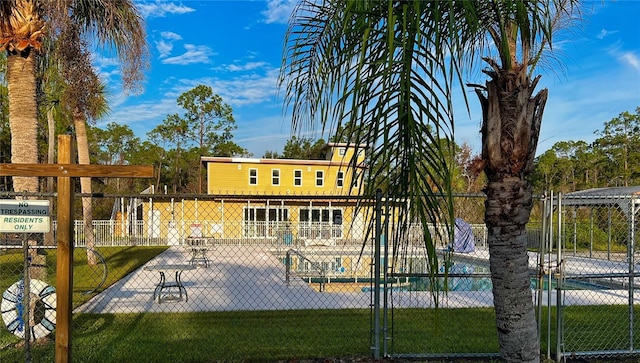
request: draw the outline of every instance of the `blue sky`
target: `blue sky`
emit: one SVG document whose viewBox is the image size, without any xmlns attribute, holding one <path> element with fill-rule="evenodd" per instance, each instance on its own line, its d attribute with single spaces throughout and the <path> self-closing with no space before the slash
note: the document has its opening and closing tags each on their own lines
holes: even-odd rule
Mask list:
<svg viewBox="0 0 640 363">
<path fill-rule="evenodd" d="M 109 122 L 127 124 L 141 140 L 169 114 L 183 112 L 175 101 L 179 95 L 200 84 L 208 85 L 232 107 L 238 128 L 234 133 L 234 141 L 259 158 L 268 150 L 281 152 L 285 142 L 291 137 L 290 118 L 283 110 L 282 93 L 278 94 L 277 84 L 287 20 L 296 1 L 289 0 L 220 1 L 185 0 L 181 1 L 137 1 L 146 23 L 151 65 L 146 75 L 143 94 L 128 95 L 121 92 L 118 69 L 114 56 L 97 55 L 94 63 L 109 86 L 111 113 L 97 123 L 102 128 Z M 553 44 L 557 61 L 551 62 L 551 67 L 561 63 L 561 68 L 540 68 L 541 79 L 538 89 L 549 88 L 549 97 L 544 115 L 538 154 L 552 147 L 555 142 L 573 140 L 594 141 L 594 131 L 603 129 L 603 124 L 625 111 L 635 111 L 640 102 L 640 0 L 596 1 L 583 3 L 583 23 L 557 36 Z M 468 142 L 478 153 L 480 146 L 480 113 L 477 100 L 470 90 L 465 90 L 470 97 L 471 115 L 466 112 L 462 96 L 456 96 L 456 142 Z M 478 71 L 464 76 L 468 82 L 482 83 L 486 80 Z M 317 132 L 307 135 L 314 138 L 328 137 Z"/>
</svg>

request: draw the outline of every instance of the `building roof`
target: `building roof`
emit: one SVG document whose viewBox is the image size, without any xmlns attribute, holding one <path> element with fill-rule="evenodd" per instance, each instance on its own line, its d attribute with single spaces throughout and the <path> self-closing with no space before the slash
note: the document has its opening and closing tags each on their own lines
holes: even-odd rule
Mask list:
<svg viewBox="0 0 640 363">
<path fill-rule="evenodd" d="M 562 202 L 563 206 L 616 206 L 628 212 L 629 204 L 640 205 L 640 186 L 630 186 L 628 187 L 617 187 L 595 188 L 578 191 L 565 194 L 562 198 Z"/>
<path fill-rule="evenodd" d="M 337 143 L 329 142 L 324 145 L 323 148 L 336 147 L 349 147 L 361 149 L 365 148 L 369 148 L 367 144 L 362 144 L 348 143 L 340 142 L 342 143 Z"/>
<path fill-rule="evenodd" d="M 348 162 L 341 162 L 326 160 L 315 160 L 293 159 L 275 159 L 255 158 L 233 157 L 207 157 L 203 156 L 200 160 L 204 163 L 208 163 L 212 162 L 223 163 L 264 164 L 280 165 L 284 164 L 291 165 L 306 165 L 341 166 L 347 167 L 352 165 Z M 362 164 L 357 166 L 364 169 L 364 164 Z"/>
</svg>

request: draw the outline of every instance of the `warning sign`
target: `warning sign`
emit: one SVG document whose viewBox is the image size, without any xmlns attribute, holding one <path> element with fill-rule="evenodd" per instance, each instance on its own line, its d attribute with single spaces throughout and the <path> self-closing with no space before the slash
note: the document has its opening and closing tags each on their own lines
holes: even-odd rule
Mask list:
<svg viewBox="0 0 640 363">
<path fill-rule="evenodd" d="M 27 233 L 45 233 L 50 231 L 50 204 L 48 200 L 0 200 L 0 232 Z"/>
</svg>

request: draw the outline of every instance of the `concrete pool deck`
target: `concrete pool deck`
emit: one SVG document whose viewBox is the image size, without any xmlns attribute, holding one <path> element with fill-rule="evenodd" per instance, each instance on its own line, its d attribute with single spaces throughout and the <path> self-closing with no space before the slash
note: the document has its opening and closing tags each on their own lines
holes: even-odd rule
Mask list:
<svg viewBox="0 0 640 363">
<path fill-rule="evenodd" d="M 183 247 L 172 246 L 146 264 L 106 289 L 78 308 L 73 312 L 84 313 L 188 312 L 207 311 L 323 309 L 369 308 L 373 300 L 372 293 L 358 290 L 329 292 L 322 292 L 293 274 L 288 285 L 285 279 L 285 266 L 268 248 L 252 246 L 215 246 L 207 254 L 210 260 L 209 267 L 200 267 L 182 272 L 182 281 L 188 293 L 188 300 L 157 302 L 154 298 L 154 291 L 160 279 L 158 272 L 145 270 L 147 266 L 186 264 L 192 256 Z M 628 290 L 568 290 L 563 293 L 562 303 L 566 305 L 628 304 Z M 439 304 L 443 307 L 493 307 L 491 291 L 451 291 L 441 295 Z M 434 307 L 433 299 L 428 292 L 389 291 L 388 296 L 389 305 L 395 308 L 412 307 Z M 567 259 L 567 270 L 580 271 L 585 261 L 574 259 Z M 623 263 L 612 264 L 610 260 L 598 267 L 598 271 L 613 271 L 623 267 Z M 547 292 L 542 293 L 543 304 L 557 305 L 556 291 L 552 291 L 550 298 Z M 487 251 L 478 251 L 469 258 L 488 259 Z M 535 259 L 530 259 L 533 266 L 537 263 Z M 538 298 L 534 292 L 534 301 Z"/>
<path fill-rule="evenodd" d="M 159 304 L 153 298 L 154 290 L 159 280 L 158 272 L 144 270 L 148 266 L 171 264 L 186 264 L 191 257 L 182 247 L 171 247 L 143 266 L 97 295 L 74 312 L 97 313 L 162 312 L 253 310 L 316 309 L 365 308 L 369 306 L 370 293 L 331 293 L 319 292 L 301 279 L 292 274 L 288 285 L 285 279 L 285 267 L 277 258 L 265 248 L 246 246 L 216 246 L 208 254 L 210 261 L 209 267 L 200 266 L 196 269 L 186 270 L 182 273 L 182 281 L 188 293 L 188 301 L 170 301 Z"/>
</svg>

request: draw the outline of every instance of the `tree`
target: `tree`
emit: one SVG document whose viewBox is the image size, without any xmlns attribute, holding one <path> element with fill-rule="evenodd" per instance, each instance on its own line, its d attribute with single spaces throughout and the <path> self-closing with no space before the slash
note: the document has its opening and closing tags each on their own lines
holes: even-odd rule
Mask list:
<svg viewBox="0 0 640 363">
<path fill-rule="evenodd" d="M 177 100 L 178 104 L 183 107 L 186 111 L 183 117 L 187 121 L 189 134 L 193 140 L 197 142 L 199 153 L 198 162 L 198 193 L 202 193 L 202 164 L 199 160 L 205 153 L 215 147 L 222 148 L 222 146 L 230 141 L 232 137 L 232 131 L 237 128 L 232 113 L 232 109 L 228 104 L 224 103 L 219 95 L 214 95 L 211 87 L 203 85 L 199 85 L 194 88 L 180 95 Z"/>
<path fill-rule="evenodd" d="M 602 131 L 596 130 L 596 134 L 600 137 L 594 142 L 604 153 L 608 161 L 608 165 L 612 168 L 610 176 L 611 179 L 618 178 L 623 186 L 627 186 L 640 176 L 640 107 L 638 107 L 635 114 L 631 113 L 627 111 L 619 114 L 619 116 L 605 123 Z"/>
<path fill-rule="evenodd" d="M 87 119 L 93 120 L 106 114 L 108 108 L 105 93 L 105 87 L 96 74 L 90 62 L 90 55 L 86 48 L 86 43 L 80 38 L 80 31 L 77 24 L 70 23 L 65 26 L 57 40 L 57 46 L 53 58 L 58 62 L 60 71 L 63 77 L 61 105 L 67 109 L 72 119 L 78 151 L 78 164 L 83 165 L 90 165 L 89 145 L 87 129 Z M 83 195 L 82 199 L 83 221 L 83 232 L 86 240 L 88 263 L 94 266 L 98 261 L 94 253 L 95 243 L 93 228 L 93 214 L 92 197 Z M 80 177 L 81 193 L 90 195 L 92 191 L 92 177 Z"/>
<path fill-rule="evenodd" d="M 98 160 L 93 161 L 101 164 L 114 165 L 119 165 L 136 164 L 131 162 L 135 153 L 137 153 L 140 146 L 140 140 L 134 133 L 128 125 L 122 125 L 112 122 L 106 125 L 105 129 L 94 128 L 92 131 L 94 133 L 98 149 L 94 155 L 99 156 Z M 117 192 L 122 192 L 123 188 L 122 184 L 123 182 L 121 178 L 111 178 L 106 181 L 107 184 L 113 184 L 112 189 Z M 131 186 L 133 179 L 124 179 L 128 182 L 126 186 Z"/>
<path fill-rule="evenodd" d="M 286 85 L 285 102 L 292 110 L 292 127 L 297 130 L 307 125 L 342 125 L 348 132 L 336 131 L 336 137 L 351 144 L 367 144 L 369 168 L 361 193 L 371 195 L 380 187 L 395 200 L 408 199 L 409 203 L 400 203 L 395 218 L 398 225 L 387 238 L 394 246 L 394 263 L 402 263 L 401 254 L 407 252 L 409 222 L 422 222 L 422 237 L 432 277 L 439 269 L 434 239 L 440 236 L 430 234 L 427 224 L 446 223 L 446 233 L 452 237 L 454 215 L 451 190 L 453 143 L 451 102 L 446 101 L 449 91 L 448 84 L 438 84 L 438 75 L 454 66 L 452 43 L 436 41 L 446 39 L 440 34 L 455 31 L 453 24 L 443 20 L 442 15 L 453 11 L 453 3 L 421 1 L 357 1 L 329 0 L 320 2 L 305 0 L 296 8 L 288 29 L 280 81 L 280 85 Z M 437 291 L 434 296 L 437 304 Z"/>
<path fill-rule="evenodd" d="M 151 138 L 174 147 L 173 151 L 169 151 L 172 166 L 173 186 L 174 192 L 187 187 L 187 185 L 192 183 L 189 179 L 195 169 L 197 172 L 197 185 L 195 189 L 198 193 L 202 193 L 202 166 L 200 159 L 203 155 L 210 154 L 217 156 L 224 156 L 247 155 L 247 151 L 231 141 L 233 137 L 232 131 L 237 128 L 232 113 L 231 107 L 223 102 L 221 97 L 212 93 L 211 87 L 200 85 L 178 96 L 177 103 L 185 109 L 184 115 L 174 114 L 169 115 L 162 123 L 147 134 Z"/>
<path fill-rule="evenodd" d="M 282 154 L 278 158 L 285 159 L 293 159 L 316 160 L 324 159 L 323 150 L 325 143 L 324 139 L 319 139 L 314 142 L 311 138 L 293 136 L 285 143 Z"/>
<path fill-rule="evenodd" d="M 462 177 L 465 181 L 465 187 L 464 192 L 480 192 L 479 181 L 483 175 L 481 168 L 482 160 L 480 155 L 474 154 L 470 145 L 465 142 L 456 150 L 455 157 L 456 164 L 460 171 Z"/>
<path fill-rule="evenodd" d="M 11 141 L 10 128 L 8 114 L 8 92 L 4 81 L 0 85 L 0 163 L 9 163 L 11 159 Z M 12 187 L 10 177 L 6 176 L 2 176 L 0 179 L 0 191 L 7 191 L 12 190 Z M 4 54 L 0 54 L 0 73 L 5 74 L 6 66 L 6 58 Z"/>
<path fill-rule="evenodd" d="M 183 150 L 189 139 L 189 127 L 187 120 L 183 119 L 177 114 L 170 114 L 165 118 L 161 124 L 157 126 L 148 133 L 149 139 L 162 140 L 163 144 L 173 145 L 175 147 L 170 151 L 168 156 L 172 163 L 170 172 L 172 176 L 173 193 L 175 193 L 185 185 L 183 182 L 184 168 L 184 162 L 186 158 L 183 157 Z"/>
<path fill-rule="evenodd" d="M 70 24 L 76 25 L 81 32 L 102 44 L 117 49 L 121 61 L 123 81 L 126 87 L 138 87 L 145 64 L 146 45 L 143 26 L 132 2 L 128 0 L 97 2 L 88 2 L 80 0 L 65 0 L 46 2 L 31 0 L 9 0 L 0 2 L 0 29 L 3 35 L 0 44 L 7 53 L 7 76 L 9 99 L 9 113 L 12 142 L 12 163 L 38 163 L 37 126 L 38 128 L 36 90 L 36 54 L 42 50 L 43 39 L 47 36 L 54 38 Z M 14 190 L 34 192 L 38 190 L 37 178 L 14 177 Z"/>
<path fill-rule="evenodd" d="M 69 111 L 72 117 L 78 149 L 78 162 L 81 166 L 90 164 L 89 147 L 87 129 L 87 121 L 102 117 L 108 110 L 104 86 L 93 69 L 87 43 L 82 32 L 91 37 L 95 35 L 99 42 L 108 42 L 119 51 L 130 51 L 132 40 L 145 46 L 144 27 L 134 5 L 128 1 L 99 3 L 89 6 L 85 3 L 62 1 L 57 8 L 53 8 L 52 19 L 49 23 L 57 25 L 56 49 L 53 53 L 64 77 L 63 104 Z M 86 241 L 88 262 L 92 265 L 98 263 L 94 253 L 93 213 L 92 198 L 85 195 L 82 199 L 83 211 L 83 230 Z M 92 193 L 92 177 L 80 177 L 81 193 L 88 195 Z M 139 64 L 143 55 L 140 48 L 132 48 L 139 51 L 126 55 L 128 64 Z"/>
<path fill-rule="evenodd" d="M 39 2 L 32 0 L 0 1 L 0 29 L 3 35 L 0 45 L 7 53 L 7 68 L 6 75 L 9 99 L 9 116 L 11 135 L 11 163 L 38 163 L 37 140 L 37 114 L 35 65 L 36 61 L 36 52 L 42 49 L 42 41 L 45 34 L 45 21 L 43 17 L 43 9 Z M 13 177 L 13 189 L 18 192 L 26 191 L 33 192 L 38 191 L 38 179 L 34 177 Z"/>
<path fill-rule="evenodd" d="M 451 170 L 447 155 L 453 155 L 452 83 L 463 81 L 459 69 L 475 60 L 475 52 L 493 50 L 484 59 L 490 67 L 482 71 L 490 78 L 485 85 L 475 85 L 483 109 L 481 169 L 487 177 L 485 221 L 487 225 L 496 320 L 502 359 L 515 362 L 536 362 L 540 360 L 539 341 L 530 287 L 525 227 L 532 207 L 532 187 L 527 178 L 532 170 L 547 90 L 534 94 L 539 78 L 530 76 L 545 47 L 550 44 L 557 23 L 556 15 L 574 10 L 574 1 L 551 0 L 531 1 L 508 0 L 496 1 L 383 1 L 327 0 L 319 2 L 305 0 L 298 6 L 290 23 L 280 81 L 286 85 L 286 99 L 292 110 L 292 123 L 295 128 L 319 122 L 325 125 L 351 121 L 357 131 L 350 139 L 366 140 L 372 146 L 372 163 L 384 165 L 384 174 L 395 176 L 388 181 L 391 196 L 406 196 L 411 201 L 399 211 L 397 234 L 393 236 L 394 252 L 402 249 L 402 232 L 410 221 L 419 220 L 423 226 L 423 237 L 432 273 L 437 272 L 438 262 L 433 239 L 426 224 L 444 222 L 451 237 L 454 213 L 451 202 Z"/>
<path fill-rule="evenodd" d="M 280 154 L 276 151 L 270 150 L 266 150 L 262 157 L 262 158 L 269 159 L 276 159 L 280 158 Z"/>
</svg>

